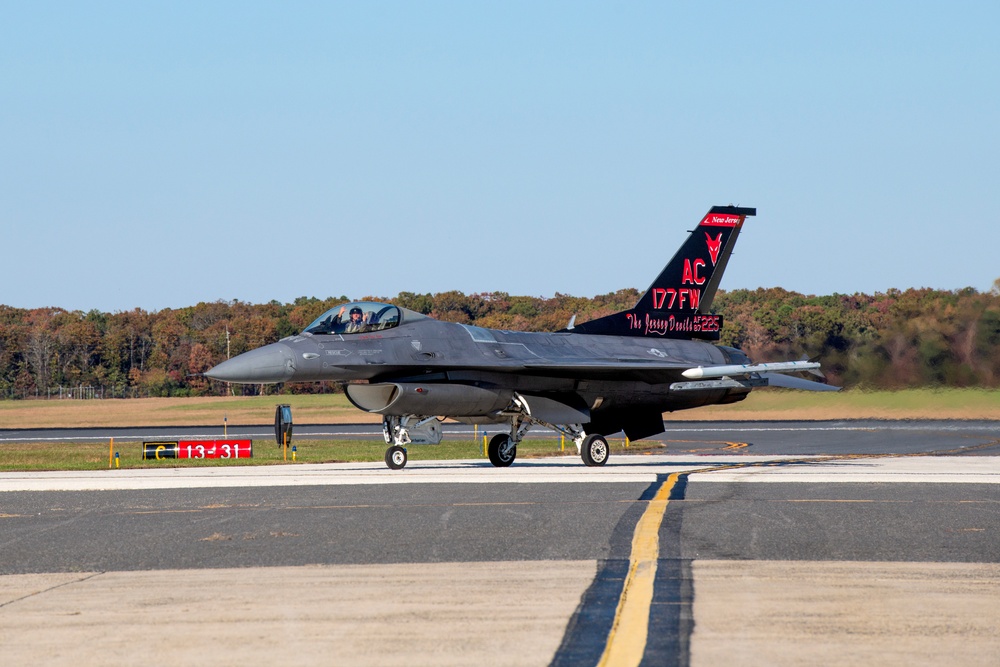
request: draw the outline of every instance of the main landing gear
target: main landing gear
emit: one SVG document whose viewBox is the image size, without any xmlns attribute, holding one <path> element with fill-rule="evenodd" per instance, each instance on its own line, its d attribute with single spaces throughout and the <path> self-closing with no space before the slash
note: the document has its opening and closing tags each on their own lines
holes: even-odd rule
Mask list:
<svg viewBox="0 0 1000 667">
<path fill-rule="evenodd" d="M 532 425 L 542 426 L 556 431 L 570 438 L 575 444 L 584 464 L 591 467 L 604 465 L 609 458 L 610 448 L 606 438 L 598 434 L 586 434 L 581 424 L 557 425 L 541 421 L 521 411 L 507 413 L 510 417 L 510 433 L 497 433 L 488 441 L 487 452 L 491 464 L 496 467 L 510 467 L 516 459 L 517 446 Z M 440 420 L 435 417 L 407 416 L 386 416 L 383 420 L 383 436 L 388 447 L 385 453 L 385 463 L 391 470 L 399 470 L 405 467 L 408 459 L 406 445 L 411 444 L 439 444 L 442 438 Z"/>
<path fill-rule="evenodd" d="M 595 434 L 585 437 L 578 445 L 582 460 L 588 466 L 600 466 L 606 464 L 610 451 L 608 442 L 604 436 Z"/>
<path fill-rule="evenodd" d="M 516 457 L 516 443 L 511 436 L 505 433 L 495 434 L 489 441 L 488 446 L 488 456 L 491 463 L 497 467 L 508 467 L 512 464 Z"/>
<path fill-rule="evenodd" d="M 497 467 L 508 467 L 515 461 L 517 445 L 532 425 L 538 425 L 552 429 L 572 439 L 585 465 L 593 467 L 605 465 L 609 457 L 610 449 L 607 438 L 598 434 L 587 435 L 580 424 L 558 425 L 544 422 L 519 411 L 511 417 L 511 429 L 509 434 L 505 433 L 496 434 L 489 441 L 487 450 L 490 462 Z"/>
</svg>

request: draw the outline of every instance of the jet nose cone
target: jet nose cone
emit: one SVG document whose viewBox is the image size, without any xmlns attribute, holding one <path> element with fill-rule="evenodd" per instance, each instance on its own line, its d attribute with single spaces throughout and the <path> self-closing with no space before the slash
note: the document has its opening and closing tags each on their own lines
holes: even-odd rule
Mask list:
<svg viewBox="0 0 1000 667">
<path fill-rule="evenodd" d="M 221 363 L 205 373 L 207 377 L 221 381 L 252 384 L 284 382 L 291 378 L 295 370 L 291 348 L 282 343 L 275 343 L 245 353 Z"/>
</svg>

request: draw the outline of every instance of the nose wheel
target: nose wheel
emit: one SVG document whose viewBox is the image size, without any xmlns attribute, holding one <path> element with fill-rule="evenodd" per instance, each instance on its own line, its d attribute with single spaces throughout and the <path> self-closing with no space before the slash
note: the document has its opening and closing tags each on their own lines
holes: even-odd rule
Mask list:
<svg viewBox="0 0 1000 667">
<path fill-rule="evenodd" d="M 386 450 L 385 457 L 385 462 L 388 467 L 393 470 L 400 470 L 407 464 L 407 450 L 401 446 L 397 445 L 393 445 Z"/>
</svg>

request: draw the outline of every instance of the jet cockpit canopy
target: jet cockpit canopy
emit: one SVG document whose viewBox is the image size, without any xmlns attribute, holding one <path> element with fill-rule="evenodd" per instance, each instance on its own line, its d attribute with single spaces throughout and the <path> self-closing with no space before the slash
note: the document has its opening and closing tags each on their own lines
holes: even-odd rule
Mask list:
<svg viewBox="0 0 1000 667">
<path fill-rule="evenodd" d="M 305 329 L 304 333 L 319 335 L 339 334 L 344 335 L 382 331 L 399 326 L 403 310 L 390 304 L 374 302 L 352 302 L 336 306 L 325 312 Z M 417 314 L 405 310 L 408 316 Z"/>
</svg>

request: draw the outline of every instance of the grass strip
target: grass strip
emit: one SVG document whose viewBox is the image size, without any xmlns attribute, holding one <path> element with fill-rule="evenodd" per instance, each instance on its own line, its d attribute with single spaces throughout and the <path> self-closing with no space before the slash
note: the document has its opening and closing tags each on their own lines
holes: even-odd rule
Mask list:
<svg viewBox="0 0 1000 667">
<path fill-rule="evenodd" d="M 66 470 L 96 470 L 108 468 L 109 443 L 61 443 L 5 443 L 0 446 L 0 472 L 20 472 Z M 282 450 L 271 440 L 254 441 L 253 457 L 248 459 L 176 459 L 142 460 L 143 444 L 138 441 L 115 441 L 115 450 L 120 454 L 119 463 L 121 468 L 136 469 L 151 468 L 219 467 L 230 466 L 294 464 L 290 447 L 285 462 Z M 383 462 L 386 446 L 381 440 L 305 440 L 295 442 L 295 464 L 341 462 Z M 411 445 L 408 449 L 409 461 L 471 459 L 486 459 L 481 442 L 446 440 L 437 445 Z M 559 439 L 525 439 L 518 446 L 518 458 L 563 455 L 577 457 L 575 444 L 567 441 L 563 451 Z M 630 444 L 628 451 L 634 453 L 663 447 L 662 443 L 650 441 Z M 612 452 L 626 452 L 622 439 L 611 438 Z"/>
</svg>

